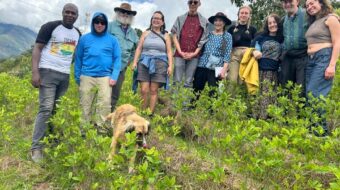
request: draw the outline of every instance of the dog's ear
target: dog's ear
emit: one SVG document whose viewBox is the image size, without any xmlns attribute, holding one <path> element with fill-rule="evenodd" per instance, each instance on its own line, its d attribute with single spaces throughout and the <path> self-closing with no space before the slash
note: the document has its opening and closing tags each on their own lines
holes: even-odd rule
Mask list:
<svg viewBox="0 0 340 190">
<path fill-rule="evenodd" d="M 111 113 L 105 117 L 105 121 L 112 120 L 113 116 L 114 118 L 115 112 L 114 112 L 112 113 Z"/>
</svg>

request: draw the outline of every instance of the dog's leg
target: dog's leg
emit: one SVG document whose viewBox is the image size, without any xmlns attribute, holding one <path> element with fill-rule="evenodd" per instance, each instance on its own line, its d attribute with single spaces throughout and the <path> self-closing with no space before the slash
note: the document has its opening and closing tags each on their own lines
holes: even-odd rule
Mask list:
<svg viewBox="0 0 340 190">
<path fill-rule="evenodd" d="M 116 149 L 118 141 L 118 137 L 119 137 L 118 135 L 114 135 L 112 141 L 111 145 L 110 148 L 111 146 L 111 151 L 109 155 L 108 160 L 112 160 L 112 159 L 116 152 Z"/>
<path fill-rule="evenodd" d="M 108 157 L 108 160 L 112 160 L 112 159 L 115 154 L 115 152 L 117 144 L 117 140 L 115 138 L 112 140 L 111 147 L 111 151 Z"/>
<path fill-rule="evenodd" d="M 138 145 L 136 144 L 134 148 L 133 156 L 130 158 L 129 163 L 129 167 L 128 171 L 130 175 L 131 174 L 135 172 L 134 168 L 135 164 L 136 154 L 137 156 Z"/>
</svg>

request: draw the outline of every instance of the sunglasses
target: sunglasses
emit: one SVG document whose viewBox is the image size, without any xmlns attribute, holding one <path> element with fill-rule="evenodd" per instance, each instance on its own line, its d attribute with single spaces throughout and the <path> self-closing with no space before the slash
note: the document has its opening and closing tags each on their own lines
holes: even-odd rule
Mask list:
<svg viewBox="0 0 340 190">
<path fill-rule="evenodd" d="M 106 25 L 104 21 L 99 20 L 95 20 L 94 23 L 95 24 L 97 24 Z"/>
<path fill-rule="evenodd" d="M 189 2 L 188 0 L 188 5 L 192 5 L 192 4 L 196 5 L 200 2 L 198 1 L 194 1 L 190 0 Z"/>
<path fill-rule="evenodd" d="M 120 10 L 118 11 L 122 14 L 132 15 L 132 13 L 128 11 L 124 10 Z"/>
</svg>

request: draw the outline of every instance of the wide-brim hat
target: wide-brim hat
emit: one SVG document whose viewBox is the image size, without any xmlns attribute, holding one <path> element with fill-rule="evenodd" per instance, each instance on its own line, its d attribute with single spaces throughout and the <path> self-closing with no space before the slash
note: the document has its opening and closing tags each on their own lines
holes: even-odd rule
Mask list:
<svg viewBox="0 0 340 190">
<path fill-rule="evenodd" d="M 115 12 L 119 11 L 123 12 L 127 12 L 132 15 L 134 16 L 138 13 L 137 12 L 132 10 L 131 7 L 132 6 L 128 3 L 123 3 L 119 6 L 121 7 L 115 7 L 114 10 Z"/>
<path fill-rule="evenodd" d="M 214 24 L 215 19 L 218 18 L 222 19 L 224 21 L 225 25 L 229 25 L 231 24 L 231 20 L 227 18 L 227 17 L 224 13 L 220 12 L 217 13 L 213 16 L 209 17 L 209 19 L 208 19 L 210 23 Z"/>
</svg>

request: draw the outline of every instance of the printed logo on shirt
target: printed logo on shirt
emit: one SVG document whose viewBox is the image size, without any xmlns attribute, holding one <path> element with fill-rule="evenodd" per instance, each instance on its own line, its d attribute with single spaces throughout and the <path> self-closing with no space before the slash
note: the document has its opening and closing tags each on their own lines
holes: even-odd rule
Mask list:
<svg viewBox="0 0 340 190">
<path fill-rule="evenodd" d="M 50 53 L 54 55 L 58 55 L 67 56 L 73 55 L 73 54 L 75 50 L 76 44 L 76 40 L 74 40 L 66 38 L 65 37 L 64 42 L 60 43 L 56 42 L 55 38 L 52 38 L 51 41 L 51 49 Z"/>
</svg>

